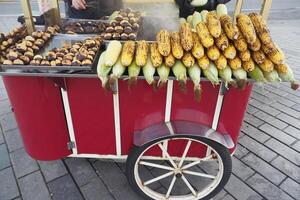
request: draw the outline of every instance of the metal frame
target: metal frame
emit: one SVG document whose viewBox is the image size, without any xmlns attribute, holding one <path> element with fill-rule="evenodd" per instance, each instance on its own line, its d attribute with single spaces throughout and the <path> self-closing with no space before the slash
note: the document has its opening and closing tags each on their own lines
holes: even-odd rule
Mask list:
<svg viewBox="0 0 300 200">
<path fill-rule="evenodd" d="M 268 18 L 270 9 L 272 4 L 272 0 L 262 0 L 263 2 L 260 13 L 261 13 L 261 14 L 266 21 Z M 241 13 L 242 9 L 243 3 L 244 0 L 237 0 L 236 3 L 234 14 L 234 22 L 236 22 L 236 16 Z"/>
</svg>

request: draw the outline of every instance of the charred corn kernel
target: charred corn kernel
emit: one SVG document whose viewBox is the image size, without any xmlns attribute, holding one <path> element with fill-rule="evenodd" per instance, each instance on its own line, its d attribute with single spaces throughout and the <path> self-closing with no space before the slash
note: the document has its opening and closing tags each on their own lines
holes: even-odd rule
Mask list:
<svg viewBox="0 0 300 200">
<path fill-rule="evenodd" d="M 220 56 L 220 52 L 218 48 L 214 45 L 213 46 L 208 48 L 207 51 L 207 55 L 209 59 L 213 61 L 217 60 Z"/>
<path fill-rule="evenodd" d="M 208 68 L 210 63 L 209 59 L 205 54 L 202 58 L 198 59 L 197 58 L 197 62 L 201 69 L 207 69 Z"/>
<path fill-rule="evenodd" d="M 280 73 L 283 73 L 284 74 L 288 72 L 288 65 L 285 63 L 281 63 L 283 64 L 275 65 L 275 69 Z"/>
<path fill-rule="evenodd" d="M 244 62 L 249 61 L 251 57 L 251 54 L 249 50 L 245 50 L 247 51 L 239 52 L 239 58 Z"/>
<path fill-rule="evenodd" d="M 214 45 L 214 40 L 210 33 L 209 32 L 209 31 L 205 23 L 203 22 L 199 22 L 196 27 L 196 30 L 199 37 L 202 45 L 207 48 L 208 48 Z"/>
<path fill-rule="evenodd" d="M 242 64 L 242 62 L 238 56 L 237 56 L 233 59 L 229 59 L 228 62 L 229 65 L 232 70 L 237 70 L 235 69 L 241 68 Z"/>
<path fill-rule="evenodd" d="M 189 67 L 193 66 L 195 62 L 195 58 L 193 56 L 190 52 L 185 52 L 185 53 L 182 59 L 183 64 L 187 67 Z"/>
<path fill-rule="evenodd" d="M 265 56 L 264 52 L 261 50 L 257 51 L 252 52 L 252 57 L 257 64 L 262 64 L 264 61 L 266 57 Z"/>
<path fill-rule="evenodd" d="M 184 51 L 181 45 L 180 36 L 179 32 L 173 32 L 171 35 L 171 44 L 172 52 L 173 56 L 177 59 L 181 59 L 183 57 L 184 53 Z"/>
<path fill-rule="evenodd" d="M 222 51 L 224 51 L 229 45 L 229 41 L 225 33 L 222 31 L 220 37 L 216 38 L 215 39 L 215 43 L 218 48 Z"/>
<path fill-rule="evenodd" d="M 257 37 L 256 34 L 255 29 L 250 18 L 246 15 L 242 13 L 237 16 L 237 25 L 245 38 L 247 42 L 247 43 L 252 44 L 256 41 Z"/>
<path fill-rule="evenodd" d="M 235 48 L 230 42 L 228 46 L 223 52 L 225 57 L 229 59 L 231 59 L 235 58 L 237 53 Z"/>
<path fill-rule="evenodd" d="M 283 53 L 276 48 L 275 49 L 275 50 L 267 54 L 268 57 L 273 63 L 279 65 L 277 64 L 282 64 L 284 61 L 284 57 Z"/>
<path fill-rule="evenodd" d="M 165 58 L 165 62 L 166 66 L 171 67 L 175 64 L 176 60 L 172 53 L 171 53 L 166 57 Z"/>
<path fill-rule="evenodd" d="M 261 46 L 261 43 L 258 37 L 255 42 L 253 44 L 249 44 L 249 48 L 253 51 L 257 51 L 260 50 Z"/>
<path fill-rule="evenodd" d="M 191 26 L 187 23 L 185 23 L 180 26 L 180 30 L 181 46 L 182 46 L 184 50 L 189 51 L 193 48 L 193 39 Z"/>
<path fill-rule="evenodd" d="M 203 57 L 204 53 L 204 48 L 201 43 L 197 33 L 193 32 L 193 39 L 194 43 L 191 53 L 192 51 L 193 56 L 197 59 L 201 59 L 199 58 Z"/>
<path fill-rule="evenodd" d="M 259 64 L 259 66 L 262 70 L 262 71 L 266 72 L 270 72 L 274 69 L 274 65 L 271 60 L 270 60 L 266 58 L 263 63 Z"/>
<path fill-rule="evenodd" d="M 163 56 L 159 53 L 158 49 L 158 45 L 157 42 L 153 42 L 155 43 L 150 44 L 150 55 L 151 61 L 154 67 L 158 67 L 162 65 L 161 64 L 163 63 Z"/>
<path fill-rule="evenodd" d="M 250 72 L 254 70 L 255 66 L 255 63 L 254 62 L 251 58 L 247 61 L 242 62 L 242 66 L 243 68 L 246 72 Z"/>
<path fill-rule="evenodd" d="M 159 31 L 156 37 L 156 38 L 158 45 L 158 49 L 161 55 L 166 56 L 168 56 L 170 54 L 171 50 L 170 35 L 168 31 L 164 29 L 163 29 Z"/>
<path fill-rule="evenodd" d="M 246 40 L 239 30 L 238 28 L 239 35 L 238 33 L 238 37 L 237 39 L 232 42 L 234 42 L 234 46 L 235 46 L 237 50 L 242 51 L 246 51 L 248 48 L 247 42 Z"/>
<path fill-rule="evenodd" d="M 207 26 L 210 33 L 214 38 L 216 38 L 220 37 L 221 33 L 221 25 L 218 15 L 214 12 L 209 12 L 206 16 Z"/>
<path fill-rule="evenodd" d="M 255 28 L 256 32 L 258 36 L 261 40 L 263 44 L 267 44 L 272 42 L 271 35 L 270 37 L 270 32 L 267 26 L 266 22 L 260 14 L 256 13 L 251 13 L 247 16 L 249 16 Z"/>
<path fill-rule="evenodd" d="M 233 24 L 233 22 L 230 16 L 228 15 L 224 15 L 220 17 L 220 19 L 221 25 L 227 36 L 230 40 L 236 40 L 238 38 L 239 34 L 239 32 L 237 26 Z"/>
<path fill-rule="evenodd" d="M 219 55 L 221 56 L 216 60 L 215 59 L 215 64 L 218 69 L 223 69 L 227 67 L 227 60 L 223 55 Z"/>
<path fill-rule="evenodd" d="M 276 45 L 272 42 L 267 44 L 262 44 L 261 49 L 265 54 L 268 54 L 273 52 L 276 51 Z"/>
<path fill-rule="evenodd" d="M 121 61 L 122 65 L 127 66 L 125 67 L 129 66 L 132 62 L 134 58 L 135 48 L 135 42 L 133 41 L 126 41 L 123 46 L 123 47 L 121 55 Z"/>
<path fill-rule="evenodd" d="M 136 55 L 135 60 L 137 65 L 141 67 L 145 66 L 147 62 L 148 54 L 148 43 L 144 40 L 140 41 L 138 41 L 137 44 L 136 51 Z"/>
</svg>

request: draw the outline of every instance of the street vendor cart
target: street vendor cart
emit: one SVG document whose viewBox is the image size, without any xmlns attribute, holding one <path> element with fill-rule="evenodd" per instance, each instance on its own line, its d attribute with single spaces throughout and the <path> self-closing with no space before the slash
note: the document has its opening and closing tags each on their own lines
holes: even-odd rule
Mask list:
<svg viewBox="0 0 300 200">
<path fill-rule="evenodd" d="M 223 82 L 219 86 L 214 86 L 207 80 L 201 80 L 202 98 L 200 102 L 194 101 L 192 81 L 188 81 L 186 92 L 181 92 L 179 83 L 170 77 L 165 87 L 155 90 L 140 76 L 135 87 L 129 89 L 127 81 L 119 79 L 116 85 L 117 92 L 113 93 L 102 89 L 99 79 L 95 71 L 78 67 L 74 68 L 51 68 L 35 66 L 9 67 L 1 65 L 0 70 L 21 134 L 26 150 L 31 157 L 38 160 L 54 160 L 68 157 L 110 159 L 121 161 L 126 161 L 126 171 L 129 183 L 136 192 L 146 199 L 209 199 L 216 195 L 226 184 L 231 174 L 231 157 L 237 146 L 237 142 L 253 85 L 251 81 L 242 89 L 231 87 L 227 88 Z M 54 40 L 75 41 L 84 36 L 73 36 L 65 34 L 59 34 Z M 270 0 L 264 0 L 263 14 L 266 18 L 270 5 Z M 146 30 L 145 26 L 154 20 L 144 18 L 141 30 Z M 243 0 L 238 0 L 235 15 L 240 12 Z M 146 33 L 139 33 L 138 38 L 151 33 L 156 34 L 148 28 Z M 155 23 L 162 28 L 164 22 Z M 171 21 L 176 25 L 178 19 Z"/>
</svg>

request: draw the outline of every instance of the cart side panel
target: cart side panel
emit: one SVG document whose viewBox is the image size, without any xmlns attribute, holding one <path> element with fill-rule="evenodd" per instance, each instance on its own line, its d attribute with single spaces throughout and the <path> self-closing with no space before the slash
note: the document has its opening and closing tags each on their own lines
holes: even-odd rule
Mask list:
<svg viewBox="0 0 300 200">
<path fill-rule="evenodd" d="M 67 80 L 67 88 L 70 107 L 78 152 L 79 154 L 116 154 L 115 139 L 114 116 L 113 101 L 113 97 L 112 93 L 105 91 L 101 86 L 99 79 L 69 78 Z"/>
<path fill-rule="evenodd" d="M 67 156 L 71 154 L 67 147 L 69 140 L 68 132 L 61 97 L 60 89 L 54 86 L 54 83 L 50 80 L 46 78 L 30 77 L 3 77 L 6 89 L 11 103 L 13 107 L 16 118 L 21 134 L 25 148 L 29 155 L 35 159 L 42 160 L 56 160 Z"/>
<path fill-rule="evenodd" d="M 237 140 L 239 136 L 241 127 L 243 122 L 245 112 L 246 112 L 253 85 L 249 83 L 246 87 L 246 88 L 242 90 L 233 88 L 231 87 L 225 95 L 221 112 L 218 125 L 218 129 L 217 130 L 221 133 L 229 133 L 233 140 L 234 144 L 237 144 Z M 231 152 L 235 151 L 231 148 Z"/>
<path fill-rule="evenodd" d="M 127 155 L 132 147 L 133 143 L 133 138 L 134 130 L 141 130 L 151 125 L 164 121 L 165 116 L 166 94 L 166 87 L 160 89 L 156 91 L 153 91 L 153 87 L 148 85 L 145 80 L 138 80 L 137 85 L 130 89 L 128 89 L 128 83 L 122 80 L 119 83 L 120 107 L 120 118 L 121 134 L 122 154 Z"/>
</svg>

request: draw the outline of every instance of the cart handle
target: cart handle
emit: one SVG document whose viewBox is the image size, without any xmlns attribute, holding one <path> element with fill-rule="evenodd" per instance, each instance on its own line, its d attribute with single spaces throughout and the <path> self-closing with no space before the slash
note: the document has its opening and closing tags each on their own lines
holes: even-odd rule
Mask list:
<svg viewBox="0 0 300 200">
<path fill-rule="evenodd" d="M 263 2 L 260 13 L 261 13 L 262 16 L 266 21 L 269 15 L 269 12 L 272 4 L 272 0 L 263 0 Z M 242 7 L 243 5 L 243 1 L 245 0 L 237 0 L 236 3 L 236 5 L 234 13 L 234 22 L 236 22 L 236 16 L 241 13 Z"/>
</svg>

